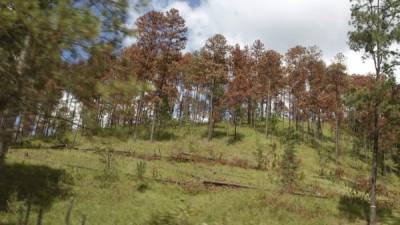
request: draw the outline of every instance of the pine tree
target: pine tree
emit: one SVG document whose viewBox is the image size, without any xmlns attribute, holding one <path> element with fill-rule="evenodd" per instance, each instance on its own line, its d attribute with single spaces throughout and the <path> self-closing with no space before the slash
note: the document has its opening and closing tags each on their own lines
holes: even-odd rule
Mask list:
<svg viewBox="0 0 400 225">
<path fill-rule="evenodd" d="M 198 74 L 203 77 L 199 79 L 202 83 L 208 90 L 208 103 L 209 107 L 208 112 L 208 140 L 212 140 L 213 134 L 215 121 L 217 114 L 217 110 L 216 106 L 220 104 L 221 98 L 223 95 L 223 86 L 227 80 L 227 54 L 230 48 L 227 43 L 226 39 L 223 35 L 217 34 L 207 40 L 205 45 L 200 52 L 201 60 L 203 61 L 202 64 L 205 65 L 203 74 Z"/>
<path fill-rule="evenodd" d="M 340 131 L 341 123 L 343 119 L 343 103 L 342 98 L 347 84 L 347 80 L 346 67 L 344 64 L 344 58 L 343 54 L 338 54 L 335 58 L 333 63 L 327 68 L 327 77 L 326 82 L 327 87 L 326 87 L 329 100 L 325 99 L 325 100 L 331 106 L 329 111 L 334 112 L 335 128 L 335 145 L 336 153 L 335 157 L 337 162 L 339 161 L 339 157 L 341 152 L 340 145 Z"/>
<path fill-rule="evenodd" d="M 266 100 L 266 106 L 265 129 L 265 135 L 268 136 L 270 128 L 269 127 L 269 121 L 271 116 L 272 108 L 272 100 L 277 98 L 284 86 L 283 72 L 282 57 L 279 53 L 273 50 L 269 50 L 262 55 L 259 64 L 259 69 L 257 81 L 257 92 L 262 98 Z"/>
<path fill-rule="evenodd" d="M 251 66 L 250 55 L 247 49 L 242 50 L 239 45 L 236 45 L 231 51 L 229 62 L 230 72 L 231 70 L 231 76 L 228 83 L 228 88 L 225 94 L 225 104 L 230 110 L 233 118 L 234 128 L 234 138 L 236 141 L 237 135 L 237 128 L 238 118 L 240 118 L 242 103 L 247 100 L 249 95 L 251 95 L 251 91 L 249 90 L 251 86 L 251 81 L 248 76 L 248 72 Z"/>
<path fill-rule="evenodd" d="M 379 154 L 380 130 L 379 122 L 381 115 L 380 108 L 382 101 L 381 84 L 384 73 L 389 74 L 392 69 L 397 63 L 393 63 L 391 59 L 398 60 L 398 54 L 391 50 L 393 44 L 398 43 L 400 39 L 400 1 L 394 0 L 353 0 L 351 10 L 351 24 L 355 27 L 353 31 L 349 32 L 349 42 L 350 48 L 356 51 L 362 51 L 365 57 L 369 57 L 373 60 L 375 69 L 373 94 L 371 101 L 373 108 L 373 117 L 372 115 L 373 125 L 372 135 L 373 143 L 373 156 L 371 170 L 370 212 L 369 224 L 373 225 L 377 224 L 376 211 L 376 185 Z"/>
<path fill-rule="evenodd" d="M 99 1 L 95 3 L 97 7 L 102 8 L 113 15 L 109 17 L 105 16 L 101 19 L 91 11 L 90 4 L 85 1 L 77 7 L 74 1 L 64 0 L 49 2 L 36 0 L 30 1 L 0 1 L 0 26 L 2 31 L 0 35 L 0 51 L 2 55 L 0 62 L 2 75 L 0 79 L 0 119 L 5 121 L 0 128 L 0 162 L 4 159 L 5 154 L 11 141 L 10 137 L 14 135 L 14 123 L 16 118 L 23 113 L 42 111 L 39 107 L 44 99 L 54 96 L 44 90 L 50 86 L 56 87 L 59 96 L 67 80 L 62 76 L 69 67 L 65 65 L 80 56 L 87 49 L 96 44 L 97 38 L 104 29 L 108 27 L 108 32 L 115 32 L 122 35 L 126 30 L 120 26 L 124 21 L 125 7 L 124 1 Z M 110 18 L 115 26 L 109 27 Z M 114 4 L 110 9 L 108 4 Z"/>
<path fill-rule="evenodd" d="M 138 39 L 137 44 L 141 52 L 139 56 L 143 57 L 145 72 L 149 73 L 145 77 L 153 84 L 156 90 L 153 94 L 153 112 L 150 139 L 153 140 L 157 120 L 161 120 L 169 117 L 173 113 L 171 109 L 177 96 L 177 90 L 176 86 L 177 74 L 176 67 L 177 63 L 181 58 L 181 52 L 185 47 L 187 39 L 186 35 L 187 31 L 184 20 L 176 9 L 171 9 L 165 13 L 153 11 L 147 13 L 139 18 L 136 22 L 138 29 Z"/>
</svg>

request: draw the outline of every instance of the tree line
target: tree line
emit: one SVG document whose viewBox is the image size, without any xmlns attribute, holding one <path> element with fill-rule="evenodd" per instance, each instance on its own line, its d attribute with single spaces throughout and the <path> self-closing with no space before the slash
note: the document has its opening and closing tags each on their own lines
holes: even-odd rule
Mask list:
<svg viewBox="0 0 400 225">
<path fill-rule="evenodd" d="M 188 41 L 188 29 L 178 10 L 172 9 L 165 12 L 151 11 L 136 19 L 134 30 L 128 30 L 124 25 L 127 19 L 127 1 L 57 0 L 16 1 L 0 0 L 0 8 L 0 161 L 4 160 L 8 147 L 26 137 L 61 137 L 68 132 L 80 131 L 85 135 L 113 134 L 117 129 L 122 130 L 133 139 L 141 138 L 143 132 L 150 141 L 156 140 L 167 127 L 189 127 L 207 123 L 207 140 L 212 140 L 216 124 L 222 122 L 234 126 L 233 137 L 237 138 L 237 128 L 244 125 L 263 130 L 267 138 L 273 132 L 277 120 L 282 121 L 286 127 L 299 131 L 305 138 L 309 138 L 317 149 L 319 141 L 323 136 L 323 124 L 330 124 L 335 134 L 335 160 L 340 163 L 342 132 L 350 132 L 354 138 L 357 154 L 363 154 L 368 161 L 368 152 L 372 149 L 372 170 L 373 184 L 379 166 L 382 174 L 389 172 L 400 172 L 400 108 L 400 87 L 394 79 L 397 53 L 391 50 L 392 44 L 399 40 L 399 2 L 394 0 L 378 1 L 353 1 L 351 22 L 355 29 L 349 33 L 350 47 L 373 58 L 376 73 L 360 75 L 347 73 L 344 56 L 340 52 L 330 63 L 324 62 L 322 52 L 317 46 L 294 46 L 283 54 L 268 48 L 258 39 L 251 46 L 230 45 L 222 34 L 217 34 L 206 40 L 203 47 L 193 52 L 184 52 Z M 125 35 L 134 35 L 137 42 L 124 48 L 121 43 Z M 394 165 L 384 165 L 389 158 Z"/>
<path fill-rule="evenodd" d="M 322 136 L 322 124 L 330 123 L 335 133 L 336 150 L 335 159 L 339 160 L 341 149 L 341 128 L 349 129 L 363 141 L 365 152 L 370 147 L 373 107 L 370 100 L 378 81 L 385 102 L 379 122 L 382 135 L 388 138 L 381 139 L 382 157 L 388 152 L 389 157 L 396 156 L 393 151 L 397 147 L 399 87 L 391 74 L 383 74 L 377 81 L 373 74 L 361 75 L 347 75 L 344 55 L 340 53 L 328 64 L 323 59 L 322 51 L 316 46 L 307 47 L 297 46 L 291 48 L 284 54 L 266 48 L 262 41 L 256 40 L 251 46 L 229 45 L 225 37 L 219 33 L 210 37 L 201 49 L 193 52 L 183 53 L 187 43 L 187 28 L 184 20 L 175 8 L 165 12 L 150 11 L 136 20 L 136 43 L 127 47 L 117 47 L 113 41 L 95 43 L 86 47 L 90 58 L 73 62 L 62 59 L 67 54 L 82 54 L 83 50 L 77 49 L 73 42 L 69 50 L 50 42 L 42 42 L 43 38 L 51 39 L 48 33 L 26 34 L 8 52 L 2 48 L 10 57 L 2 62 L 10 67 L 2 67 L 5 74 L 1 95 L 3 146 L 25 136 L 51 136 L 58 137 L 71 130 L 81 129 L 83 133 L 94 135 L 103 130 L 126 128 L 129 135 L 136 140 L 140 129 L 148 130 L 148 138 L 152 141 L 168 126 L 191 126 L 204 123 L 208 124 L 207 138 L 211 141 L 216 123 L 225 122 L 234 125 L 234 139 L 237 135 L 237 127 L 242 124 L 263 129 L 266 137 L 272 132 L 275 121 L 280 118 L 286 125 L 304 133 L 317 142 Z M 97 38 L 101 31 L 92 29 L 100 29 L 101 22 L 94 21 L 97 27 L 90 24 L 90 20 L 84 16 L 79 20 L 86 20 L 78 30 L 87 30 L 87 34 Z M 80 49 L 90 38 L 81 33 L 56 35 L 68 42 L 69 37 L 81 42 Z M 74 22 L 79 19 L 68 18 L 64 23 Z M 107 37 L 119 38 L 108 33 Z M 55 54 L 53 59 L 47 54 Z M 115 33 L 125 32 L 118 29 Z M 58 27 L 69 31 L 67 27 Z M 67 10 L 84 10 L 72 8 Z"/>
</svg>

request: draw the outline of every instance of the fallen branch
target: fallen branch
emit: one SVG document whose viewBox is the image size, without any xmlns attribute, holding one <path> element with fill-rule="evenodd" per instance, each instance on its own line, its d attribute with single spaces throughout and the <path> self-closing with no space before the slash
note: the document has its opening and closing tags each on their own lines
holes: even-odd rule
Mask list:
<svg viewBox="0 0 400 225">
<path fill-rule="evenodd" d="M 329 196 L 325 195 L 315 194 L 311 193 L 297 192 L 289 192 L 289 194 L 297 195 L 300 196 L 311 197 L 325 199 L 329 198 Z"/>
<path fill-rule="evenodd" d="M 206 186 L 212 186 L 225 187 L 237 189 L 237 188 L 250 189 L 259 189 L 259 188 L 246 185 L 239 184 L 233 183 L 224 182 L 216 181 L 205 180 L 201 183 Z"/>
<path fill-rule="evenodd" d="M 67 148 L 67 144 L 62 144 L 64 143 L 60 144 L 54 145 L 49 148 L 53 149 L 62 149 Z"/>
<path fill-rule="evenodd" d="M 191 184 L 192 182 L 176 181 L 178 180 L 166 179 L 155 178 L 152 180 L 162 183 L 167 183 L 179 185 L 184 185 Z"/>
<path fill-rule="evenodd" d="M 168 157 L 169 160 L 181 162 L 215 162 L 217 161 L 213 158 L 197 155 L 190 154 L 182 152 L 179 153 Z"/>
</svg>

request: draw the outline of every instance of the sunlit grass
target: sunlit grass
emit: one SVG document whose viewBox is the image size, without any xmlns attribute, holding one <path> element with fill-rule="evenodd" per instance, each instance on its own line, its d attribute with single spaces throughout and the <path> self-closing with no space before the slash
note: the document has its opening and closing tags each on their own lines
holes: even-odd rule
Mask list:
<svg viewBox="0 0 400 225">
<path fill-rule="evenodd" d="M 146 161 L 145 181 L 141 181 L 136 177 L 137 158 L 114 155 L 111 165 L 116 172 L 117 180 L 109 183 L 99 178 L 104 172 L 105 164 L 101 160 L 103 156 L 99 154 L 74 150 L 36 149 L 12 149 L 8 155 L 7 165 L 39 165 L 51 169 L 65 171 L 68 177 L 72 177 L 73 184 L 65 184 L 62 177 L 60 185 L 69 185 L 71 189 L 65 198 L 54 197 L 45 210 L 43 224 L 65 224 L 65 215 L 70 203 L 70 197 L 75 199 L 72 215 L 74 224 L 79 224 L 83 215 L 87 218 L 87 224 L 122 225 L 161 224 L 153 222 L 158 220 L 171 224 L 224 224 L 228 225 L 257 224 L 365 224 L 365 208 L 343 198 L 343 196 L 351 196 L 349 187 L 343 181 L 320 176 L 321 167 L 328 173 L 334 173 L 336 167 L 333 159 L 328 157 L 334 154 L 334 141 L 328 138 L 334 135 L 328 126 L 324 126 L 324 135 L 328 137 L 321 142 L 322 159 L 310 141 L 304 140 L 296 146 L 302 177 L 298 182 L 299 190 L 310 195 L 293 195 L 283 189 L 279 170 L 268 167 L 265 171 L 228 165 L 212 163 L 188 162 L 184 163 L 165 160 Z M 239 127 L 240 140 L 232 143 L 232 126 L 227 137 L 225 125 L 217 125 L 216 137 L 209 143 L 204 135 L 207 129 L 204 125 L 191 128 L 190 132 L 185 128 L 167 129 L 175 135 L 173 139 L 156 141 L 152 143 L 145 139 L 96 137 L 88 139 L 80 136 L 77 140 L 77 147 L 81 149 L 91 148 L 111 149 L 118 151 L 129 151 L 142 154 L 170 156 L 182 152 L 213 158 L 221 158 L 227 160 L 247 160 L 250 165 L 256 165 L 255 150 L 258 144 L 265 148 L 267 160 L 271 160 L 271 144 L 276 143 L 279 161 L 283 150 L 281 134 L 284 130 L 282 123 L 278 123 L 276 131 L 266 139 L 261 126 L 258 130 L 245 126 Z M 343 138 L 343 154 L 341 165 L 347 178 L 358 176 L 368 176 L 369 166 L 363 161 L 350 156 L 351 147 L 348 138 Z M 201 180 L 222 181 L 251 186 L 256 189 L 246 189 L 206 188 L 201 184 Z M 396 205 L 390 212 L 382 215 L 382 224 L 395 224 L 400 221 L 398 216 L 399 210 Z M 19 215 L 0 211 L 0 222 L 4 224 L 16 224 Z M 399 188 L 399 177 L 391 176 L 380 180 L 391 191 Z M 35 205 L 30 220 L 30 224 L 35 224 L 37 207 Z M 187 183 L 187 185 L 160 182 L 160 179 Z M 141 190 L 137 189 L 144 182 L 147 188 Z M 318 194 L 328 197 L 320 198 L 313 196 Z M 23 204 L 17 200 L 11 204 Z M 19 179 L 17 174 L 13 179 Z"/>
</svg>

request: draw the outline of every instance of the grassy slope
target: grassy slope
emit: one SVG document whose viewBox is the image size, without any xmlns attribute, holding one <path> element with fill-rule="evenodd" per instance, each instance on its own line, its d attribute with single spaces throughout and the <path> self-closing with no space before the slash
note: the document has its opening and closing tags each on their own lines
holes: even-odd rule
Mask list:
<svg viewBox="0 0 400 225">
<path fill-rule="evenodd" d="M 74 196 L 75 202 L 72 214 L 73 224 L 78 224 L 82 214 L 87 216 L 87 224 L 111 225 L 142 224 L 224 224 L 228 225 L 253 224 L 364 224 L 368 207 L 367 202 L 359 199 L 350 194 L 350 188 L 342 181 L 319 177 L 320 166 L 317 151 L 308 144 L 297 145 L 297 155 L 301 159 L 300 170 L 304 177 L 299 183 L 301 190 L 330 196 L 327 198 L 317 198 L 310 196 L 300 196 L 281 191 L 279 171 L 271 169 L 264 171 L 236 167 L 225 165 L 201 163 L 181 163 L 163 160 L 146 162 L 146 173 L 148 189 L 144 191 L 137 191 L 141 183 L 135 176 L 138 159 L 121 156 L 115 156 L 113 165 L 116 169 L 119 179 L 112 183 L 103 181 L 98 177 L 103 175 L 104 163 L 101 163 L 101 155 L 87 152 L 45 149 L 16 149 L 11 151 L 7 158 L 8 167 L 5 174 L 0 174 L 0 190 L 7 190 L 0 193 L 0 207 L 5 205 L 8 198 L 9 208 L 16 210 L 21 203 L 15 199 L 23 199 L 29 192 L 36 196 L 46 196 L 45 200 L 34 203 L 34 210 L 40 204 L 46 207 L 43 224 L 64 224 L 65 215 L 70 203 L 70 197 Z M 106 138 L 79 139 L 80 148 L 111 147 L 116 150 L 132 151 L 139 153 L 168 155 L 184 152 L 215 158 L 221 157 L 232 162 L 240 160 L 247 160 L 251 166 L 256 165 L 254 152 L 257 145 L 264 146 L 268 156 L 271 150 L 270 143 L 277 143 L 278 155 L 282 155 L 282 147 L 279 139 L 275 136 L 266 139 L 261 132 L 245 127 L 239 129 L 240 141 L 232 142 L 231 137 L 226 136 L 224 127 L 220 125 L 217 130 L 216 137 L 211 143 L 204 138 L 205 127 L 198 127 L 189 132 L 185 129 L 171 130 L 172 135 L 165 140 L 153 143 L 143 140 L 136 141 L 113 138 Z M 342 166 L 346 178 L 350 179 L 359 176 L 368 176 L 368 167 L 365 163 L 350 156 L 350 137 L 345 135 L 343 142 Z M 190 175 L 209 180 L 228 181 L 257 187 L 259 189 L 232 189 L 216 188 L 208 189 L 201 185 L 199 181 Z M 322 157 L 328 161 L 323 166 L 326 173 L 334 171 L 334 163 L 329 157 L 334 151 L 333 139 L 328 137 L 322 143 Z M 395 204 L 391 209 L 384 210 L 379 217 L 383 224 L 400 224 L 399 206 Z M 0 211 L 0 224 L 15 224 L 17 219 L 16 213 Z M 398 178 L 390 176 L 380 180 L 389 190 L 399 189 L 400 183 Z M 153 177 L 191 182 L 185 185 L 179 185 L 156 182 Z M 36 211 L 31 217 L 31 224 L 35 224 Z M 333 136 L 329 130 L 324 129 L 325 136 Z"/>
</svg>

